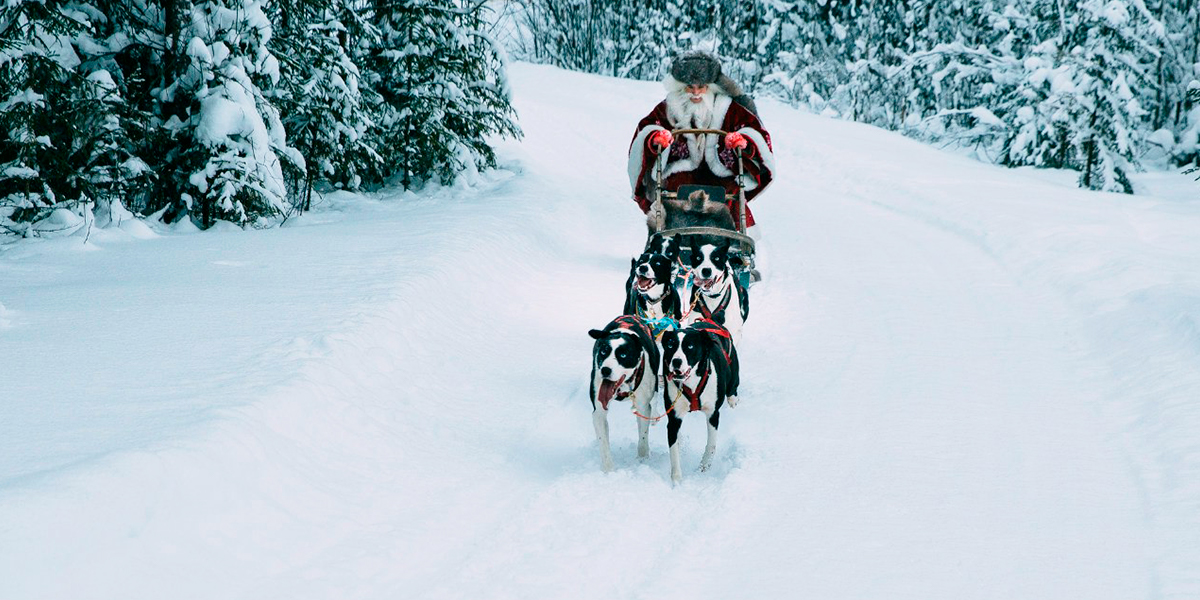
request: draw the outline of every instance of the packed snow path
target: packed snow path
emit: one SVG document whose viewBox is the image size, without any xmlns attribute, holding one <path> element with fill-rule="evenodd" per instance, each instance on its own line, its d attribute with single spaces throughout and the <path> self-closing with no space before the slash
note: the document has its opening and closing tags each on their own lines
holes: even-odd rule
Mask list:
<svg viewBox="0 0 1200 600">
<path fill-rule="evenodd" d="M 1112 415 L 1113 395 L 1130 385 L 1109 360 L 1118 352 L 1097 346 L 1105 332 L 1085 308 L 1127 293 L 1114 285 L 1087 293 L 1097 267 L 1074 256 L 1090 243 L 1068 232 L 1125 222 L 1117 201 L 961 159 L 871 128 L 802 114 L 763 101 L 764 119 L 775 140 L 781 178 L 755 205 L 764 230 L 759 263 L 767 279 L 752 290 L 751 315 L 742 340 L 743 402 L 724 413 L 714 470 L 695 472 L 704 441 L 702 418 L 683 423 L 684 483 L 670 486 L 664 424 L 651 429 L 651 459 L 637 462 L 634 418 L 619 407 L 610 417 L 616 472 L 601 474 L 587 400 L 588 329 L 606 324 L 621 308 L 623 282 L 644 231 L 627 189 L 623 159 L 633 125 L 661 96 L 660 87 L 517 64 L 513 72 L 525 141 L 503 146 L 504 169 L 472 190 L 451 189 L 374 206 L 363 247 L 325 246 L 343 262 L 369 250 L 381 272 L 365 303 L 350 290 L 326 294 L 355 302 L 322 336 L 305 329 L 265 354 L 283 365 L 282 383 L 229 382 L 227 394 L 257 397 L 231 406 L 193 394 L 186 406 L 213 402 L 205 423 L 68 467 L 69 460 L 0 483 L 0 598 L 611 598 L 1114 599 L 1186 597 L 1194 584 L 1195 487 L 1156 488 L 1157 469 L 1195 464 L 1182 443 L 1160 465 L 1142 458 L 1140 432 Z M 316 222 L 275 235 L 278 256 L 327 242 Z M 1177 357 L 1163 369 L 1175 378 L 1162 397 L 1196 391 L 1196 369 Z M 1186 264 L 1175 229 L 1159 229 L 1155 247 L 1179 259 L 1168 279 L 1180 280 Z M 1195 432 L 1195 413 L 1181 413 L 1163 435 L 1176 442 Z M 253 289 L 228 300 L 254 306 L 282 288 Z M 1161 218 L 1184 232 L 1198 224 L 1194 210 Z M 1165 360 L 1175 356 L 1136 336 L 1125 341 Z M 1123 241 L 1119 225 L 1098 238 L 1110 247 Z M 172 244 L 208 244 L 206 235 L 169 238 Z M 55 430 L 87 429 L 64 419 Z M 92 346 L 118 343 L 93 333 Z M 188 344 L 223 348 L 207 337 Z M 220 361 L 193 367 L 222 372 Z"/>
</svg>

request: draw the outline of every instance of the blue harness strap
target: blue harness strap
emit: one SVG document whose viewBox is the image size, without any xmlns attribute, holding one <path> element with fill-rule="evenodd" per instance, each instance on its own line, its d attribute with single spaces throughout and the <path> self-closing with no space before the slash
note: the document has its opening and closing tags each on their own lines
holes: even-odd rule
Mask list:
<svg viewBox="0 0 1200 600">
<path fill-rule="evenodd" d="M 651 330 L 653 339 L 658 340 L 665 331 L 678 329 L 679 325 L 677 320 L 667 316 L 656 319 L 643 319 L 645 323 Z"/>
</svg>

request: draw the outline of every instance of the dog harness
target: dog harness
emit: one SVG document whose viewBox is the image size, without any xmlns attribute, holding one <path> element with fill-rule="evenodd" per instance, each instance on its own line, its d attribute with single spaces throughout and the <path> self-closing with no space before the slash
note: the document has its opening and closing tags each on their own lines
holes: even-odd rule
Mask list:
<svg viewBox="0 0 1200 600">
<path fill-rule="evenodd" d="M 715 308 L 709 309 L 704 299 L 705 296 L 700 288 L 696 287 L 693 292 L 697 297 L 696 307 L 699 308 L 704 319 L 711 321 L 724 321 L 725 313 L 731 301 L 734 290 L 732 282 L 726 289 L 721 299 Z"/>
<path fill-rule="evenodd" d="M 727 365 L 733 366 L 731 357 L 733 350 L 733 343 L 731 335 L 726 328 L 710 319 L 700 319 L 693 323 L 690 327 L 701 330 L 715 337 L 718 342 L 718 348 L 722 351 Z"/>
<path fill-rule="evenodd" d="M 634 315 L 622 315 L 613 320 L 608 326 L 609 332 L 618 332 L 623 331 L 634 335 L 640 338 L 645 337 L 651 340 L 655 339 L 651 328 L 640 318 Z M 631 384 L 627 391 L 620 391 L 625 379 L 620 380 L 617 385 L 618 391 L 614 394 L 613 399 L 618 400 L 624 400 L 631 396 L 640 386 L 644 375 L 646 363 L 644 349 L 639 360 L 639 364 L 633 375 Z M 607 411 L 608 401 L 601 400 L 602 407 Z"/>
<path fill-rule="evenodd" d="M 680 385 L 682 393 L 689 399 L 689 411 L 692 412 L 700 410 L 700 396 L 706 387 L 709 376 L 709 370 L 706 368 L 697 386 L 694 390 L 689 388 L 685 385 Z"/>
<path fill-rule="evenodd" d="M 649 328 L 652 333 L 652 336 L 657 342 L 660 338 L 665 331 L 678 329 L 678 321 L 668 316 L 665 316 L 657 319 L 644 318 L 645 323 Z"/>
<path fill-rule="evenodd" d="M 689 327 L 700 330 L 714 337 L 717 342 L 717 347 L 722 353 L 726 364 L 731 366 L 732 361 L 731 356 L 733 351 L 732 338 L 727 329 L 711 320 L 707 319 L 699 319 Z M 681 390 L 689 401 L 689 411 L 700 411 L 700 397 L 708 382 L 710 372 L 706 364 L 701 378 L 695 389 L 690 389 L 685 385 L 680 385 Z"/>
<path fill-rule="evenodd" d="M 610 325 L 611 331 L 626 330 L 636 335 L 643 334 L 651 339 L 654 339 L 653 331 L 644 319 L 635 315 L 622 315 L 614 319 Z"/>
</svg>

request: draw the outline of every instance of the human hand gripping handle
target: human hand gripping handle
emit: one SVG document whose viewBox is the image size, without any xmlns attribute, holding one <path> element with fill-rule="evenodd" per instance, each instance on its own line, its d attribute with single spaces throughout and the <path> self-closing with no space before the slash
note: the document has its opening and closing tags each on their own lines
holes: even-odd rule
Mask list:
<svg viewBox="0 0 1200 600">
<path fill-rule="evenodd" d="M 743 134 L 736 132 L 727 133 L 724 140 L 726 148 L 737 151 L 747 151 L 748 155 L 752 150 L 748 151 L 746 150 L 749 146 L 747 138 Z"/>
<path fill-rule="evenodd" d="M 648 136 L 647 145 L 652 152 L 658 152 L 670 146 L 674 141 L 671 132 L 664 130 L 658 130 L 653 132 Z"/>
</svg>

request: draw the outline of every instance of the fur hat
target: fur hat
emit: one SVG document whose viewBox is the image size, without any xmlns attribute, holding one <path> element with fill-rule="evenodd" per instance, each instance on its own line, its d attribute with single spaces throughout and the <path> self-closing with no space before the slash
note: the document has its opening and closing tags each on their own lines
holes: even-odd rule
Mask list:
<svg viewBox="0 0 1200 600">
<path fill-rule="evenodd" d="M 719 61 L 710 54 L 696 50 L 677 56 L 670 65 L 670 75 L 680 82 L 686 85 L 702 85 L 716 83 L 721 77 L 721 67 Z"/>
<path fill-rule="evenodd" d="M 675 57 L 671 64 L 664 83 L 669 91 L 682 91 L 686 85 L 714 85 L 723 93 L 732 97 L 735 101 L 757 116 L 757 108 L 752 98 L 744 92 L 738 84 L 722 73 L 720 62 L 712 55 L 700 50 L 694 50 Z"/>
</svg>

